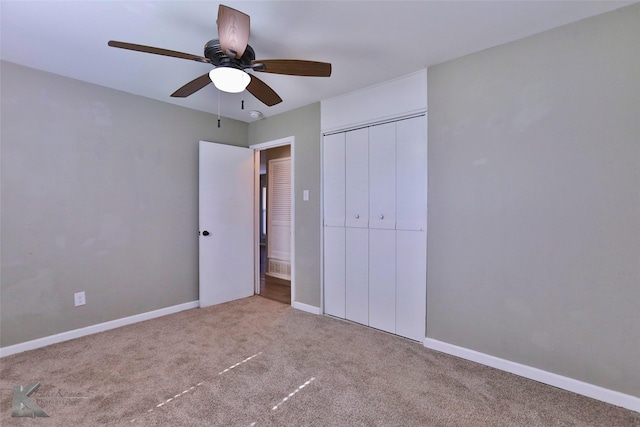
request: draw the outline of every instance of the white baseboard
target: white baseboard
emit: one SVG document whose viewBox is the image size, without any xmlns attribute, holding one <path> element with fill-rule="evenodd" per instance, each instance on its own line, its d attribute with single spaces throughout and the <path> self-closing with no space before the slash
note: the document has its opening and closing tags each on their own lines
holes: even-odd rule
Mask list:
<svg viewBox="0 0 640 427">
<path fill-rule="evenodd" d="M 0 348 L 0 358 L 26 351 L 35 349 L 89 335 L 108 330 L 163 316 L 194 308 L 199 308 L 199 300 L 164 308 L 123 318 L 118 319 L 73 330 L 13 345 L 6 347 Z"/>
<path fill-rule="evenodd" d="M 318 315 L 322 314 L 321 313 L 320 308 L 306 304 L 294 301 L 292 304 L 292 307 L 299 310 Z"/>
<path fill-rule="evenodd" d="M 611 404 L 635 411 L 640 412 L 640 398 L 577 380 L 529 366 L 510 361 L 462 347 L 425 337 L 424 346 L 428 348 L 475 362 L 553 386 Z"/>
</svg>

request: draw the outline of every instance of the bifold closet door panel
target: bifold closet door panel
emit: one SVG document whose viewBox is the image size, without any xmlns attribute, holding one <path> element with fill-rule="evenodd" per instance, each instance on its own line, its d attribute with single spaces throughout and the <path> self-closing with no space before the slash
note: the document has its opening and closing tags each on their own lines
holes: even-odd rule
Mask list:
<svg viewBox="0 0 640 427">
<path fill-rule="evenodd" d="M 396 123 L 388 123 L 383 125 L 369 127 L 369 227 L 380 229 L 395 229 L 396 215 Z"/>
<path fill-rule="evenodd" d="M 369 260 L 368 256 L 369 250 L 369 233 L 368 229 L 360 228 L 346 228 L 346 319 L 367 325 L 369 320 L 368 316 Z"/>
<path fill-rule="evenodd" d="M 345 133 L 337 134 L 325 136 L 323 140 L 323 189 L 324 221 L 324 226 L 343 227 L 345 222 Z"/>
<path fill-rule="evenodd" d="M 396 230 L 369 229 L 369 326 L 395 334 L 396 308 L 396 288 L 395 284 L 396 276 Z"/>
<path fill-rule="evenodd" d="M 369 188 L 368 133 L 368 128 L 365 128 L 347 132 L 345 139 L 345 164 L 346 194 L 345 225 L 348 227 L 356 227 L 367 228 L 369 219 Z"/>
<path fill-rule="evenodd" d="M 396 142 L 397 172 L 396 230 L 419 230 L 426 231 L 427 207 L 427 123 L 425 115 L 405 120 L 402 120 L 396 123 Z"/>
<path fill-rule="evenodd" d="M 426 313 L 426 247 L 426 231 L 414 231 L 396 230 L 396 239 L 396 334 L 422 342 L 425 337 Z"/>
<path fill-rule="evenodd" d="M 345 318 L 345 227 L 324 227 L 324 313 L 341 318 Z"/>
</svg>

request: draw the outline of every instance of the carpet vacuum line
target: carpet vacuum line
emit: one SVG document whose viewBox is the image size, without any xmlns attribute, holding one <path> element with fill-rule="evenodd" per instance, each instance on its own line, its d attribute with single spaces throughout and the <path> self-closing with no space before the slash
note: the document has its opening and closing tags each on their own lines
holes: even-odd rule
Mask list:
<svg viewBox="0 0 640 427">
<path fill-rule="evenodd" d="M 290 393 L 277 404 L 271 408 L 273 412 L 274 411 L 276 410 L 293 396 L 315 380 L 315 377 L 311 377 L 311 378 L 297 388 L 297 389 Z M 257 422 L 254 421 L 254 422 L 250 424 L 250 427 L 253 427 L 257 425 Z"/>
<path fill-rule="evenodd" d="M 155 407 L 147 410 L 148 413 L 153 412 L 155 408 L 160 408 L 174 400 L 193 390 L 197 387 L 199 387 L 206 383 L 200 382 L 193 386 L 156 405 Z M 233 369 L 241 365 L 262 354 L 264 352 L 259 352 L 219 372 L 218 376 L 228 372 Z M 132 424 L 138 419 L 136 418 L 130 420 Z"/>
<path fill-rule="evenodd" d="M 290 398 L 301 390 L 315 380 L 315 377 L 311 377 L 311 378 L 301 385 L 295 390 L 292 392 L 286 397 L 281 400 L 278 404 L 273 407 L 272 406 L 272 410 L 276 410 Z"/>
</svg>

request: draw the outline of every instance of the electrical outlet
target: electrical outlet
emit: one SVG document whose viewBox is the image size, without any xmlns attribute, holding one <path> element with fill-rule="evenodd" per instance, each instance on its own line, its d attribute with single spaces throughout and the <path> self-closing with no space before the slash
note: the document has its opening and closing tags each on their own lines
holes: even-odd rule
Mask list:
<svg viewBox="0 0 640 427">
<path fill-rule="evenodd" d="M 81 306 L 86 304 L 85 292 L 84 291 L 82 292 L 78 292 L 74 294 L 74 298 L 75 306 Z"/>
</svg>

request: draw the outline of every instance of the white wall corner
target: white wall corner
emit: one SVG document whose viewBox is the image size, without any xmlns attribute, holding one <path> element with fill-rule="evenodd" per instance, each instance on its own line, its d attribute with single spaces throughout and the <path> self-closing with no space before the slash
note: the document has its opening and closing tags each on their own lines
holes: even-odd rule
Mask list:
<svg viewBox="0 0 640 427">
<path fill-rule="evenodd" d="M 479 352 L 469 349 L 426 337 L 424 341 L 424 346 L 430 349 L 465 359 L 543 383 L 585 396 L 634 411 L 640 412 L 640 397 L 633 396 L 560 375 Z"/>
<path fill-rule="evenodd" d="M 156 318 L 186 310 L 199 307 L 199 300 L 185 303 L 135 315 L 73 330 L 5 347 L 0 348 L 0 358 L 19 353 L 66 341 L 132 324 Z"/>
</svg>

